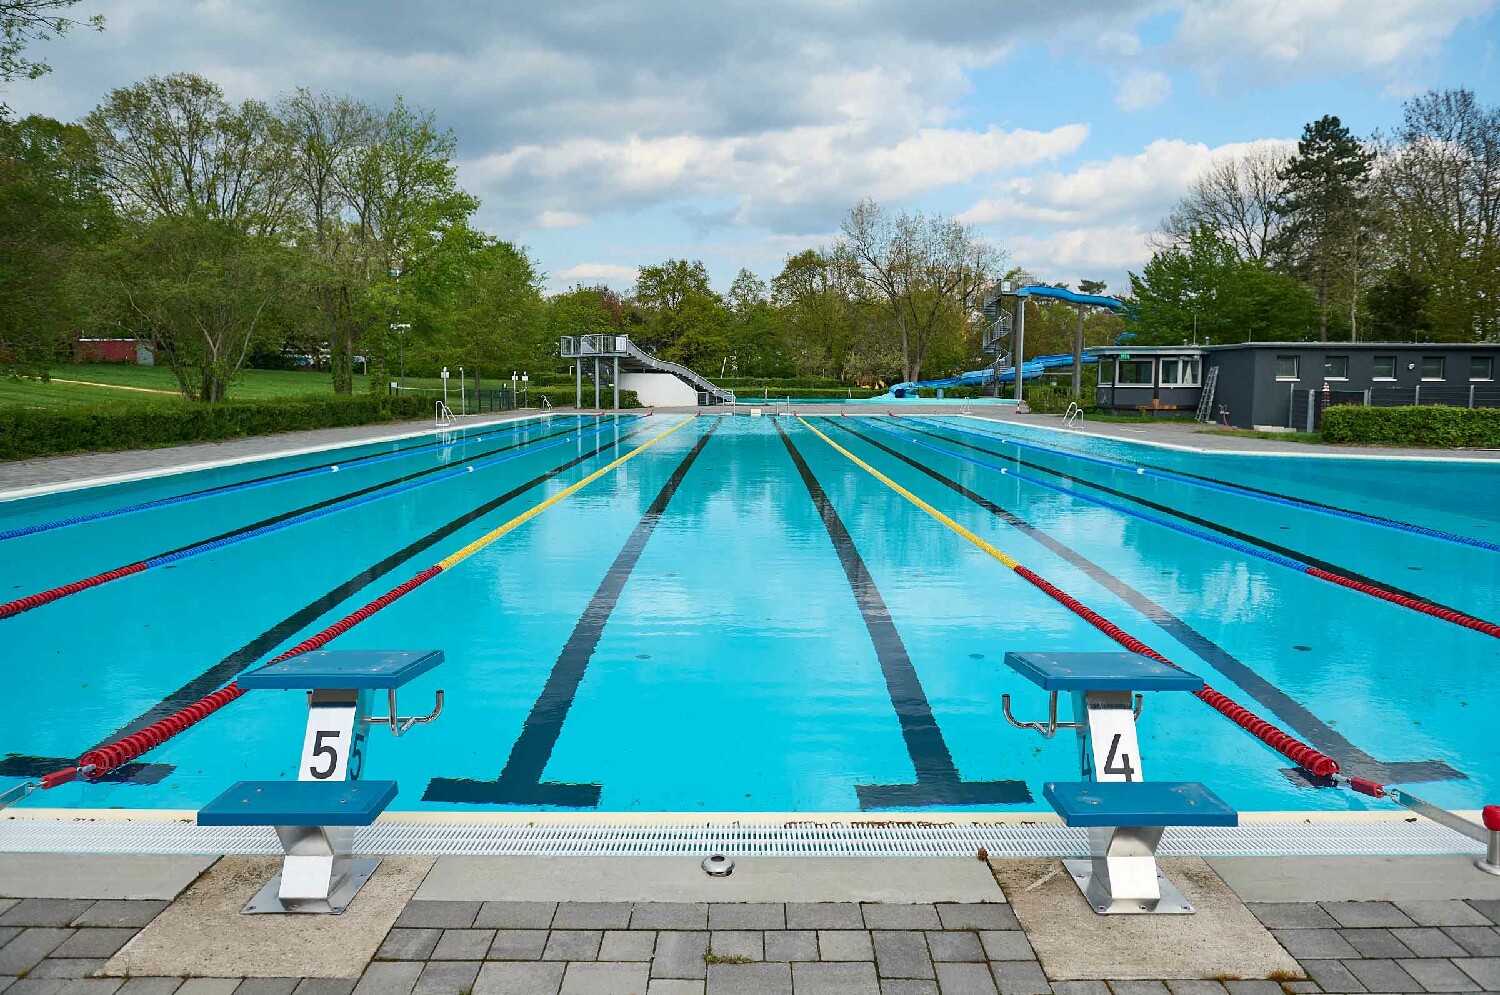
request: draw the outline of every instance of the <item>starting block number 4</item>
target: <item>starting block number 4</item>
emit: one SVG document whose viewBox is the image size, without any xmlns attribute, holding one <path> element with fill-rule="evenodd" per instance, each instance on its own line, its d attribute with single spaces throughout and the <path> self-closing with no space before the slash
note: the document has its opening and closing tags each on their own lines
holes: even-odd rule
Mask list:
<svg viewBox="0 0 1500 995">
<path fill-rule="evenodd" d="M 322 705 L 310 708 L 299 772 L 299 780 L 342 781 L 346 779 L 352 754 L 354 762 L 354 777 L 358 777 L 361 760 L 354 734 L 357 708 L 351 704 L 334 706 Z"/>
<path fill-rule="evenodd" d="M 1088 713 L 1094 777 L 1096 781 L 1135 782 L 1143 780 L 1134 715 L 1128 703 L 1125 707 L 1090 707 Z"/>
</svg>

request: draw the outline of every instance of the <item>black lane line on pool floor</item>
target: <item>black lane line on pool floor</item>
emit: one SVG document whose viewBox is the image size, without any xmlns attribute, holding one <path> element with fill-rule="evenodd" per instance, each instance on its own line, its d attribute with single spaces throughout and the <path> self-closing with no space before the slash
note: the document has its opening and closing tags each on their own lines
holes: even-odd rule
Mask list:
<svg viewBox="0 0 1500 995">
<path fill-rule="evenodd" d="M 594 809 L 599 803 L 603 785 L 545 782 L 541 780 L 592 657 L 619 598 L 651 536 L 681 484 L 721 422 L 716 417 L 707 432 L 702 434 L 659 491 L 611 564 L 562 649 L 511 750 L 505 766 L 494 782 L 457 778 L 432 778 L 422 798 L 426 801 L 473 804 L 525 804 Z"/>
<path fill-rule="evenodd" d="M 1011 455 L 955 439 L 930 429 L 921 428 L 901 420 L 901 429 L 974 451 L 997 457 L 1027 468 L 1034 469 L 1141 505 L 1217 532 L 1228 537 L 1307 564 L 1416 601 L 1457 612 L 1458 610 L 1424 595 L 1406 590 L 1311 555 L 1188 513 L 1180 509 L 1158 503 L 1130 493 Z"/>
<path fill-rule="evenodd" d="M 527 491 L 608 450 L 646 427 L 642 424 L 624 431 L 616 438 L 531 479 L 443 525 L 353 577 L 293 613 L 176 690 L 136 718 L 95 745 L 101 746 L 132 734 L 218 689 L 248 666 L 371 583 L 465 527 Z M 6 765 L 6 776 L 37 777 L 76 763 L 76 759 L 61 760 L 13 754 L 0 761 Z M 118 778 L 129 783 L 157 783 L 172 766 L 141 763 L 133 776 Z"/>
<path fill-rule="evenodd" d="M 963 781 L 908 652 L 874 580 L 833 504 L 777 417 L 772 419 L 833 545 L 874 648 L 916 777 L 914 784 L 855 785 L 861 810 L 957 805 L 1024 804 L 1034 799 L 1024 781 L 1010 780 L 979 782 Z"/>
<path fill-rule="evenodd" d="M 1120 598 L 1235 683 L 1315 747 L 1337 758 L 1348 774 L 1388 783 L 1412 783 L 1467 779 L 1467 775 L 1439 760 L 1383 762 L 1374 758 L 1333 729 L 1302 704 L 1160 604 L 1037 527 L 945 475 L 900 452 L 843 424 L 844 419 L 823 420 L 941 483 L 1047 548 Z M 1303 784 L 1306 778 L 1292 777 Z"/>
</svg>

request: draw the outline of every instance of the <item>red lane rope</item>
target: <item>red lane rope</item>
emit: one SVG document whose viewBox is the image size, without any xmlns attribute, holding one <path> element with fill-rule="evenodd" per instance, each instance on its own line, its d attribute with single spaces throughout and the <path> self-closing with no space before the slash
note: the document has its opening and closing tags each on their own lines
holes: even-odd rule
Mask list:
<svg viewBox="0 0 1500 995">
<path fill-rule="evenodd" d="M 148 565 L 144 562 L 138 562 L 18 599 L 0 605 L 0 618 L 7 618 L 99 585 L 146 570 Z"/>
<path fill-rule="evenodd" d="M 1339 585 L 1491 636 L 1500 638 L 1500 625 L 1390 591 L 1356 580 L 1338 575 L 1316 567 L 1308 567 L 1305 572 L 1310 575 L 1333 582 Z"/>
</svg>

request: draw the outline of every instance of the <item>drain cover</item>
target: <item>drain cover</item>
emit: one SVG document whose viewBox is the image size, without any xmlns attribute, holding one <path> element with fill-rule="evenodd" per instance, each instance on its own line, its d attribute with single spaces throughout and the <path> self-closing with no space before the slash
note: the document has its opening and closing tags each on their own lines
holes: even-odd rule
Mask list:
<svg viewBox="0 0 1500 995">
<path fill-rule="evenodd" d="M 716 877 L 724 877 L 733 874 L 734 862 L 724 854 L 712 854 L 703 860 L 701 866 L 708 875 Z"/>
</svg>

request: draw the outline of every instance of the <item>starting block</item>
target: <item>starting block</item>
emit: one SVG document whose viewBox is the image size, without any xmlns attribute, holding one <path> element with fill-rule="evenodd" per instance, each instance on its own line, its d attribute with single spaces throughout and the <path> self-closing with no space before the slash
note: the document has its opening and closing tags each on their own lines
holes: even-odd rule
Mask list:
<svg viewBox="0 0 1500 995">
<path fill-rule="evenodd" d="M 1100 914 L 1192 914 L 1193 907 L 1158 868 L 1155 858 L 1165 826 L 1221 827 L 1238 825 L 1238 814 L 1201 783 L 1189 782 L 1145 782 L 1136 728 L 1144 691 L 1196 691 L 1204 687 L 1201 678 L 1139 654 L 1122 653 L 1006 653 L 1005 663 L 1050 694 L 1048 720 L 1025 723 L 1012 716 L 1010 695 L 1002 695 L 1002 713 L 1014 727 L 1036 731 L 1048 740 L 1064 729 L 1076 732 L 1082 783 L 1045 783 L 1044 796 L 1068 825 L 1089 830 L 1091 859 L 1063 861 L 1066 868 L 1093 909 Z M 1072 720 L 1058 721 L 1058 694 L 1071 695 Z"/>
<path fill-rule="evenodd" d="M 199 810 L 197 823 L 206 826 L 273 826 L 285 852 L 282 870 L 242 909 L 242 913 L 342 913 L 381 862 L 378 858 L 351 857 L 356 828 L 370 825 L 398 794 L 396 781 L 361 781 L 371 726 L 386 725 L 396 737 L 441 715 L 444 692 L 437 690 L 434 710 L 426 716 L 400 717 L 397 706 L 397 689 L 443 662 L 442 651 L 343 651 L 319 650 L 263 666 L 240 677 L 239 684 L 248 689 L 305 690 L 308 697 L 308 715 L 297 782 L 241 781 Z M 386 715 L 374 715 L 371 704 L 381 691 L 385 692 Z"/>
</svg>

